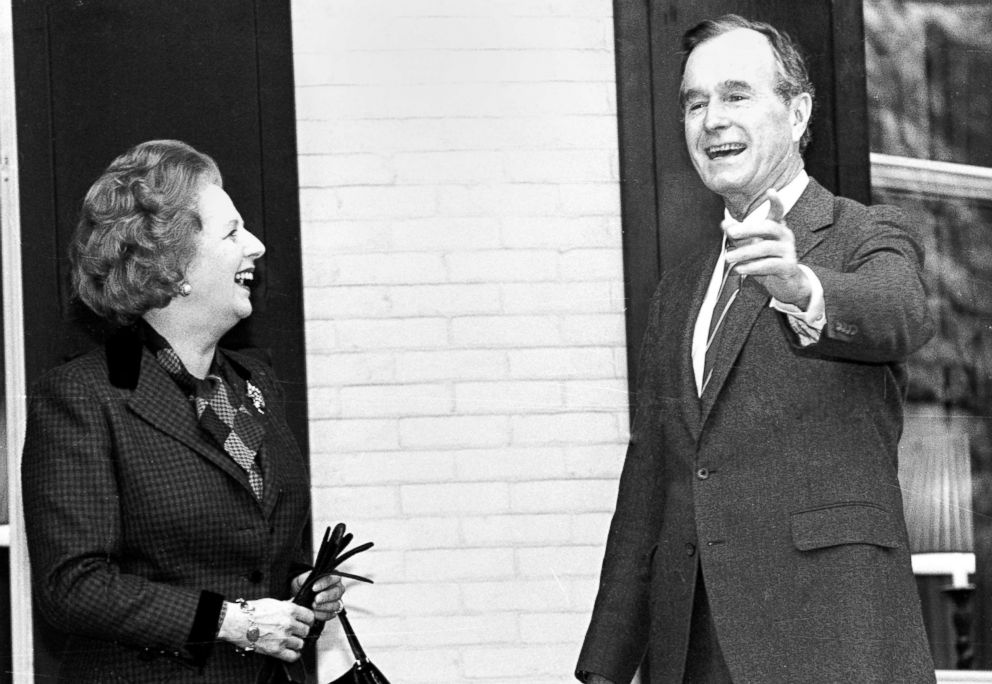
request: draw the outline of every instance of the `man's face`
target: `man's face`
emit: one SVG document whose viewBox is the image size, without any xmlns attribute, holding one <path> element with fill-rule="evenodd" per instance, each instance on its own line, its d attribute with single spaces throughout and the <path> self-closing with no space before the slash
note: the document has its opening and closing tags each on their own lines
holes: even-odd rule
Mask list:
<svg viewBox="0 0 992 684">
<path fill-rule="evenodd" d="M 746 213 L 768 188 L 779 188 L 794 177 L 803 166 L 798 143 L 807 125 L 811 103 L 809 94 L 802 94 L 786 105 L 774 89 L 778 78 L 778 66 L 770 44 L 763 35 L 748 29 L 737 29 L 704 42 L 693 50 L 687 61 L 682 84 L 684 107 L 684 131 L 691 159 L 704 184 L 711 190 L 723 196 L 730 208 Z"/>
</svg>

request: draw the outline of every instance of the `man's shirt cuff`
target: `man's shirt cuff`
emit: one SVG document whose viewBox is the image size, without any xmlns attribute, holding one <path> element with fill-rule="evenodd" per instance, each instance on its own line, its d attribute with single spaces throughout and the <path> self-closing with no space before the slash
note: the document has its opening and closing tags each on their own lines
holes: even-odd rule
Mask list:
<svg viewBox="0 0 992 684">
<path fill-rule="evenodd" d="M 819 341 L 821 332 L 826 323 L 824 291 L 821 282 L 814 272 L 807 266 L 800 264 L 799 268 L 808 276 L 811 288 L 810 302 L 806 309 L 804 310 L 793 304 L 784 303 L 772 298 L 770 303 L 771 307 L 787 315 L 788 322 L 797 335 L 802 346 L 809 346 Z"/>
</svg>

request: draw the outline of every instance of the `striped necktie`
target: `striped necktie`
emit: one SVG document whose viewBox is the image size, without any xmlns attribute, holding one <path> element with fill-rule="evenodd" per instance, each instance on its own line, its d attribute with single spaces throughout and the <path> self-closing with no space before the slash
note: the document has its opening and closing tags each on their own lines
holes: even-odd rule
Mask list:
<svg viewBox="0 0 992 684">
<path fill-rule="evenodd" d="M 725 319 L 741 288 L 742 276 L 725 264 L 723 277 L 718 298 L 713 310 L 710 322 L 706 345 L 702 387 L 700 395 L 704 392 L 713 372 L 713 368 L 720 344 L 719 340 Z"/>
</svg>

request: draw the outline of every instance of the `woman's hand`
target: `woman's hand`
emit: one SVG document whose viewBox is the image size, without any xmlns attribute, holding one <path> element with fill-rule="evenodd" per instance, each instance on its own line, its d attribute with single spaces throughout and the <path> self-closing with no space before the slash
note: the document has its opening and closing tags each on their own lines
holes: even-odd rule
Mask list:
<svg viewBox="0 0 992 684">
<path fill-rule="evenodd" d="M 295 604 L 290 601 L 283 601 L 267 598 L 245 602 L 251 611 L 246 611 L 237 603 L 228 603 L 223 622 L 217 636 L 241 649 L 252 648 L 259 653 L 292 663 L 299 659 L 306 638 L 315 619 L 314 612 L 309 609 Z M 252 643 L 247 636 L 253 621 L 258 630 L 258 639 Z"/>
<path fill-rule="evenodd" d="M 335 575 L 325 575 L 316 581 L 313 588 L 316 594 L 312 609 L 317 620 L 328 621 L 334 618 L 343 608 L 342 598 L 345 590 L 341 578 Z M 307 572 L 296 577 L 292 582 L 292 590 L 295 594 L 311 574 Z"/>
</svg>

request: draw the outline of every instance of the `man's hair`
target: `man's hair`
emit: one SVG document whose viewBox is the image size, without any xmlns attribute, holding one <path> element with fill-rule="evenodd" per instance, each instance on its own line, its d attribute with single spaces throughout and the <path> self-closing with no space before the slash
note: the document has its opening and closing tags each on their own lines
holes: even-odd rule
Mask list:
<svg viewBox="0 0 992 684">
<path fill-rule="evenodd" d="M 197 249 L 196 235 L 203 229 L 198 209 L 200 191 L 207 184 L 222 185 L 221 175 L 213 159 L 182 142 L 171 140 L 154 140 L 137 145 L 115 159 L 88 190 L 69 250 L 73 290 L 77 296 L 99 316 L 119 324 L 129 324 L 150 309 L 164 307 L 176 294 Z"/>
<path fill-rule="evenodd" d="M 778 80 L 774 90 L 787 105 L 794 97 L 807 92 L 815 101 L 815 92 L 800 46 L 785 32 L 777 29 L 768 23 L 750 20 L 735 14 L 727 14 L 715 19 L 704 20 L 684 33 L 682 40 L 682 58 L 680 74 L 684 77 L 685 67 L 691 52 L 702 43 L 737 29 L 750 29 L 763 35 L 769 42 L 778 65 Z M 811 128 L 809 123 L 800 141 L 800 152 L 804 152 L 811 138 Z M 680 100 L 683 95 L 680 88 Z"/>
</svg>

